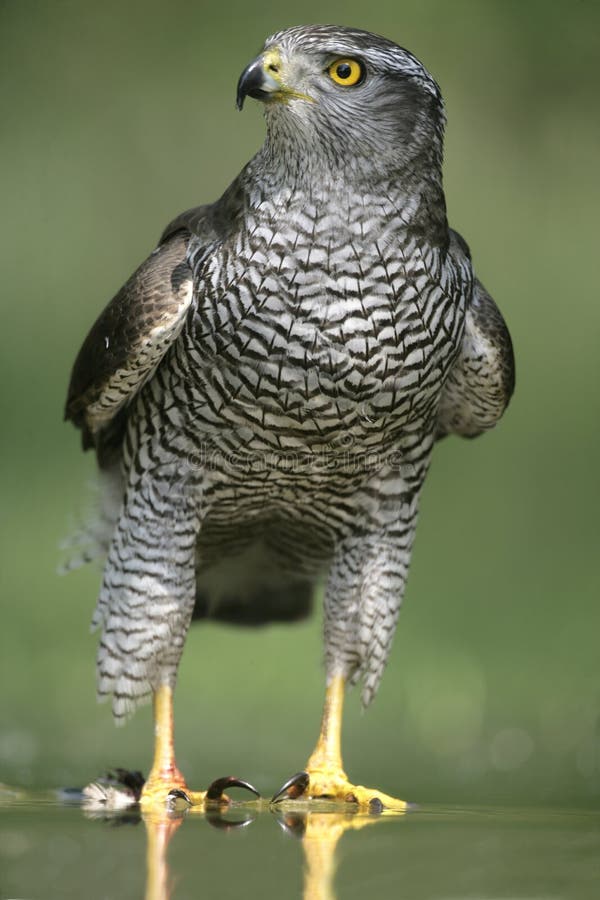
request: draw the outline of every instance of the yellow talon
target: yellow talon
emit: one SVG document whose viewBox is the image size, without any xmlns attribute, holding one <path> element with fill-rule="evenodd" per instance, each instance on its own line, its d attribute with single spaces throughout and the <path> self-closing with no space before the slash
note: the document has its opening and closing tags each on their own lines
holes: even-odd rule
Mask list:
<svg viewBox="0 0 600 900">
<path fill-rule="evenodd" d="M 190 791 L 182 774 L 176 764 L 174 749 L 173 724 L 173 691 L 168 685 L 163 685 L 155 692 L 154 700 L 155 752 L 151 772 L 143 787 L 139 802 L 142 809 L 145 813 L 155 810 L 164 810 L 172 803 L 176 804 L 178 798 L 197 811 L 201 811 L 208 807 L 227 805 L 230 801 L 224 790 L 233 787 L 242 787 L 258 797 L 258 793 L 249 783 L 231 776 L 215 779 L 206 791 Z"/>
<path fill-rule="evenodd" d="M 274 801 L 286 799 L 326 799 L 355 804 L 363 811 L 374 812 L 390 811 L 403 812 L 407 809 L 407 803 L 377 790 L 354 784 L 350 782 L 343 768 L 341 752 L 341 727 L 345 684 L 342 676 L 333 676 L 327 688 L 321 728 L 317 744 L 307 763 L 305 770 L 290 780 L 275 797 Z"/>
</svg>

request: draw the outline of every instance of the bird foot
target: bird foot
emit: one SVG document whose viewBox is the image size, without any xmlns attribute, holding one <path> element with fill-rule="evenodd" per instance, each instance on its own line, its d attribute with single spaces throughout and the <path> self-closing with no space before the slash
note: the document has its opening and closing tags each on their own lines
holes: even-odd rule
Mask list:
<svg viewBox="0 0 600 900">
<path fill-rule="evenodd" d="M 146 782 L 142 790 L 139 802 L 141 807 L 145 811 L 194 807 L 204 809 L 227 806 L 231 801 L 225 792 L 226 788 L 239 787 L 247 790 L 259 799 L 260 795 L 252 785 L 233 776 L 226 776 L 214 780 L 205 791 L 192 791 L 188 788 L 184 778 L 178 770 L 168 773 L 152 774 Z"/>
<path fill-rule="evenodd" d="M 378 814 L 385 810 L 404 812 L 408 807 L 407 802 L 392 797 L 380 791 L 351 783 L 342 769 L 310 768 L 291 777 L 272 798 L 272 803 L 278 803 L 287 800 L 325 800 L 355 805 L 361 811 Z"/>
</svg>

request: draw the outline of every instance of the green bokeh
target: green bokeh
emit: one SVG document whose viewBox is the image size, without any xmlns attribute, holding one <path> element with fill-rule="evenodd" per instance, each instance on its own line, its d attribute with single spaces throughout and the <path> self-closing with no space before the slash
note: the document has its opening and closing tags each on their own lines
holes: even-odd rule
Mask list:
<svg viewBox="0 0 600 900">
<path fill-rule="evenodd" d="M 599 6 L 593 3 L 422 0 L 293 4 L 232 2 L 207 9 L 197 2 L 5 2 L 0 5 L 0 160 L 2 308 L 1 618 L 0 781 L 34 786 L 83 783 L 112 763 L 147 769 L 152 745 L 149 710 L 141 711 L 124 730 L 114 731 L 108 708 L 94 704 L 94 638 L 88 628 L 100 576 L 93 568 L 58 578 L 58 545 L 83 508 L 94 461 L 80 453 L 77 434 L 60 420 L 70 366 L 83 336 L 98 312 L 153 246 L 164 224 L 182 209 L 217 197 L 263 140 L 259 106 L 249 103 L 242 116 L 233 109 L 236 78 L 269 33 L 299 21 L 337 21 L 384 33 L 417 53 L 442 85 L 448 110 L 445 180 L 451 221 L 469 241 L 480 277 L 500 303 L 514 337 L 519 371 L 516 398 L 498 431 L 472 443 L 450 439 L 437 448 L 425 492 L 410 582 L 390 665 L 375 705 L 362 716 L 356 694 L 348 701 L 344 750 L 350 776 L 420 801 L 595 804 L 600 793 L 600 701 L 598 537 L 599 385 L 598 212 L 600 207 L 598 94 Z M 177 732 L 181 762 L 196 787 L 233 770 L 267 793 L 303 764 L 316 735 L 323 691 L 319 618 L 310 623 L 249 633 L 210 625 L 194 628 L 188 639 L 177 695 Z"/>
</svg>

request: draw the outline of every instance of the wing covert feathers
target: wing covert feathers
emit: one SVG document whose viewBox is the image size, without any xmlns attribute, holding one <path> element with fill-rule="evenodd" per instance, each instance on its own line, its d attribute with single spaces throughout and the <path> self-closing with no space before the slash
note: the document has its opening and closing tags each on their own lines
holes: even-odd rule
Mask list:
<svg viewBox="0 0 600 900">
<path fill-rule="evenodd" d="M 465 326 L 460 353 L 444 386 L 438 413 L 438 438 L 452 433 L 467 437 L 474 437 L 495 426 L 506 408 L 514 389 L 515 371 L 512 343 L 508 329 L 500 311 L 492 298 L 479 281 L 475 279 L 472 298 L 466 313 Z"/>
<path fill-rule="evenodd" d="M 121 412 L 153 373 L 163 357 L 182 329 L 192 300 L 192 273 L 186 261 L 186 251 L 190 234 L 179 231 L 161 244 L 136 271 L 107 306 L 93 326 L 81 347 L 73 368 L 64 417 L 82 429 L 84 448 L 97 445 L 99 434 L 115 424 Z"/>
</svg>

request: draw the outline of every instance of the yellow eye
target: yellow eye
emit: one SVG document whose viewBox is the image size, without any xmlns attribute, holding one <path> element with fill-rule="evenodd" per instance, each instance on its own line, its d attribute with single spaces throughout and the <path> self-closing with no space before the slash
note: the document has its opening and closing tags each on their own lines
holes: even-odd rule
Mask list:
<svg viewBox="0 0 600 900">
<path fill-rule="evenodd" d="M 364 67 L 359 61 L 348 58 L 342 58 L 333 62 L 327 69 L 329 75 L 334 82 L 343 86 L 355 86 L 363 80 L 364 76 Z"/>
</svg>

